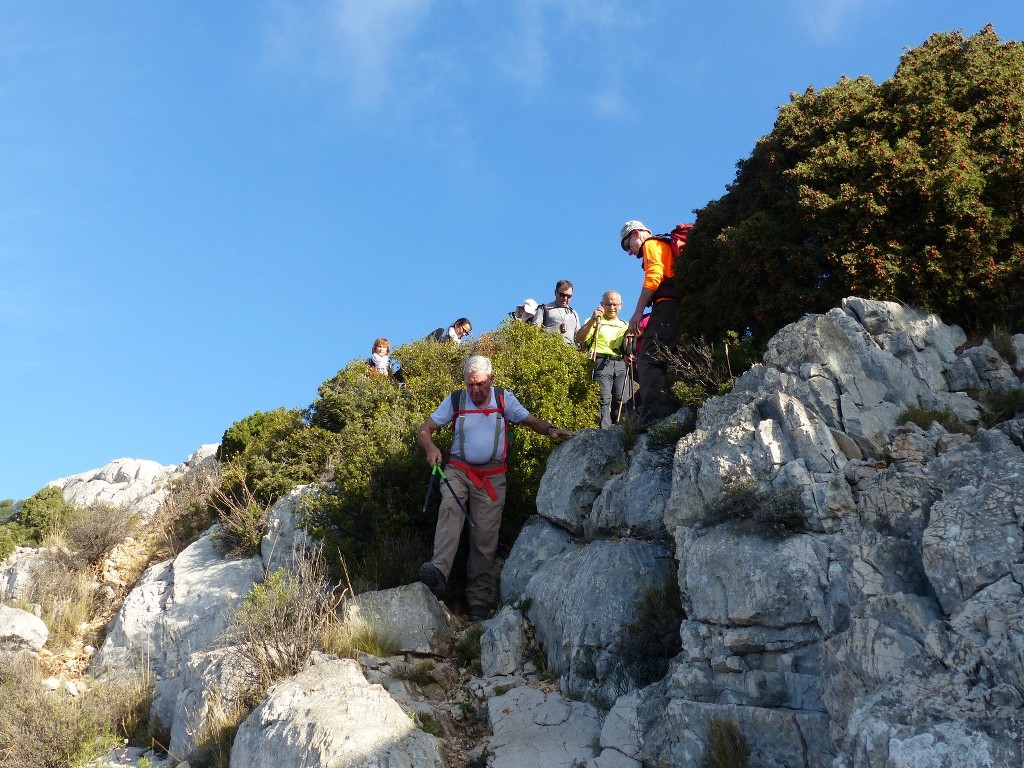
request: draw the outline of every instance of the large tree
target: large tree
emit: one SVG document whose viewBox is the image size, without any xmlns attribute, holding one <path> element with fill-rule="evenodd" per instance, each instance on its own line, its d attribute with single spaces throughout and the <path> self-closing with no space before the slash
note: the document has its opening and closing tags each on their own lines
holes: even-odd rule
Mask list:
<svg viewBox="0 0 1024 768">
<path fill-rule="evenodd" d="M 832 87 L 796 94 L 781 108 L 773 131 L 758 142 L 750 158 L 739 163 L 736 177 L 723 197 L 700 210 L 677 276 L 683 329 L 687 334 L 717 337 L 727 331 L 751 332 L 760 341 L 806 312 L 823 312 L 848 295 L 900 301 L 941 314 L 945 320 L 981 330 L 992 324 L 1019 325 L 1024 297 L 1024 43 L 1000 41 L 991 25 L 975 35 L 937 34 L 903 56 L 893 78 L 877 86 L 867 77 L 844 79 Z"/>
</svg>

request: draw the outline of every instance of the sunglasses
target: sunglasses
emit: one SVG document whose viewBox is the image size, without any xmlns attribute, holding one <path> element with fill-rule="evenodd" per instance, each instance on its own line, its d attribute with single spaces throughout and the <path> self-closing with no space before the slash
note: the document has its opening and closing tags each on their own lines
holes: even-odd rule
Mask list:
<svg viewBox="0 0 1024 768">
<path fill-rule="evenodd" d="M 556 295 L 560 297 L 568 299 L 572 297 L 573 293 L 560 292 L 556 292 Z"/>
</svg>

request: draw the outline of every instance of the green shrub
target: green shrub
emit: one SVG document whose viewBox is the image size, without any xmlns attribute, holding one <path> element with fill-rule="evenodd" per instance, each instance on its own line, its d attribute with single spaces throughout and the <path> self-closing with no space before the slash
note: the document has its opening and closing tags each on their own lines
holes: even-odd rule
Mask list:
<svg viewBox="0 0 1024 768">
<path fill-rule="evenodd" d="M 482 675 L 482 659 L 481 638 L 484 630 L 482 623 L 477 622 L 469 626 L 455 644 L 453 660 L 458 667 L 470 669 L 474 675 Z"/>
<path fill-rule="evenodd" d="M 44 538 L 51 535 L 59 528 L 63 528 L 74 512 L 74 508 L 65 501 L 62 490 L 55 486 L 49 486 L 42 489 L 32 496 L 21 503 L 19 511 L 19 521 L 30 533 L 33 543 L 38 544 L 42 542 Z"/>
<path fill-rule="evenodd" d="M 784 537 L 806 530 L 806 524 L 800 490 L 796 488 L 762 490 L 752 478 L 743 478 L 726 482 L 719 497 L 707 507 L 702 524 L 709 527 L 732 521 L 746 521 L 754 523 L 761 534 L 771 537 Z"/>
<path fill-rule="evenodd" d="M 968 424 L 951 412 L 944 410 L 932 410 L 912 405 L 906 408 L 897 418 L 897 424 L 902 425 L 908 423 L 913 423 L 926 430 L 930 428 L 933 423 L 938 423 L 950 433 L 973 434 L 977 431 L 972 425 Z"/>
<path fill-rule="evenodd" d="M 0 525 L 0 562 L 6 559 L 14 550 L 17 546 L 26 546 L 32 543 L 32 533 L 24 526 L 16 522 L 9 522 Z"/>
<path fill-rule="evenodd" d="M 681 420 L 673 418 L 666 419 L 651 425 L 647 431 L 648 437 L 647 450 L 655 451 L 669 447 L 674 447 L 681 438 L 694 431 L 696 421 L 695 414 Z"/>
<path fill-rule="evenodd" d="M 1010 389 L 996 389 L 986 390 L 980 398 L 985 408 L 983 423 L 986 428 L 990 428 L 995 425 L 1015 418 L 1024 412 L 1024 388 L 1014 388 Z"/>
<path fill-rule="evenodd" d="M 1021 207 L 1020 123 L 1024 108 L 1024 47 L 1014 41 L 1002 42 L 991 25 L 970 37 L 958 32 L 931 35 L 922 45 L 904 52 L 892 78 L 876 85 L 869 77 L 843 78 L 833 86 L 796 93 L 780 109 L 772 132 L 759 140 L 748 158 L 741 161 L 726 194 L 699 211 L 676 275 L 682 331 L 717 339 L 725 330 L 750 331 L 762 342 L 806 312 L 825 313 L 848 295 L 899 301 L 939 314 L 945 321 L 976 330 L 1021 321 L 1024 292 L 1024 211 Z"/>
<path fill-rule="evenodd" d="M 336 436 L 328 431 L 306 423 L 301 410 L 279 408 L 265 413 L 258 411 L 231 426 L 223 435 L 218 459 L 223 462 L 221 488 L 223 493 L 241 502 L 244 496 L 243 487 L 247 488 L 261 505 L 268 506 L 293 487 L 319 480 L 338 449 Z"/>
</svg>

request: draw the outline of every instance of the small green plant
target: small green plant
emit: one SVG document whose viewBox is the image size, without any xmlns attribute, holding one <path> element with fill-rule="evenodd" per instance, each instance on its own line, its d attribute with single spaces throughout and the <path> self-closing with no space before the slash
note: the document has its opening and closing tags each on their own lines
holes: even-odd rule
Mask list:
<svg viewBox="0 0 1024 768">
<path fill-rule="evenodd" d="M 221 550 L 230 557 L 250 557 L 258 552 L 266 529 L 267 509 L 258 502 L 252 491 L 243 483 L 241 487 L 240 496 L 229 495 L 218 489 L 213 494 L 217 510 L 220 527 L 212 533 L 212 537 Z"/>
<path fill-rule="evenodd" d="M 152 763 L 146 756 L 142 756 L 137 759 L 136 768 L 152 768 Z"/>
<path fill-rule="evenodd" d="M 412 682 L 422 687 L 435 682 L 433 675 L 435 664 L 432 660 L 427 659 L 412 665 L 407 664 L 396 669 L 393 673 L 394 677 Z"/>
<path fill-rule="evenodd" d="M 906 408 L 897 418 L 897 424 L 902 425 L 908 423 L 913 423 L 926 430 L 930 428 L 933 423 L 937 423 L 949 432 L 972 435 L 976 432 L 976 428 L 965 422 L 953 413 L 943 410 L 933 410 L 911 405 Z"/>
<path fill-rule="evenodd" d="M 4 524 L 0 524 L 0 562 L 6 559 L 14 550 L 17 546 L 25 546 L 31 543 L 32 538 L 29 530 L 20 524 L 12 521 Z"/>
<path fill-rule="evenodd" d="M 705 768 L 744 768 L 748 765 L 749 749 L 737 722 L 716 719 L 711 721 L 709 728 L 708 746 L 704 762 Z"/>
<path fill-rule="evenodd" d="M 648 441 L 647 446 L 649 450 L 654 451 L 669 447 L 674 447 L 681 438 L 694 431 L 696 423 L 695 415 L 690 415 L 690 417 L 682 420 L 671 418 L 652 424 L 648 430 Z"/>
<path fill-rule="evenodd" d="M 653 585 L 646 588 L 634 611 L 636 621 L 627 625 L 627 636 L 623 643 L 621 658 L 624 670 L 635 687 L 640 688 L 663 678 L 668 670 L 669 662 L 681 649 L 679 626 L 684 617 L 680 592 L 673 570 L 667 577 L 663 586 Z"/>
<path fill-rule="evenodd" d="M 423 731 L 437 738 L 444 738 L 446 734 L 442 725 L 432 713 L 418 713 L 415 718 L 418 727 Z"/>
<path fill-rule="evenodd" d="M 990 341 L 993 347 L 1000 357 L 1012 367 L 1016 366 L 1017 362 L 1017 356 L 1012 336 L 1007 327 L 999 325 L 994 325 L 990 337 Z"/>
<path fill-rule="evenodd" d="M 513 607 L 522 614 L 526 614 L 532 605 L 533 600 L 532 597 L 527 596 L 521 598 Z"/>
<path fill-rule="evenodd" d="M 784 537 L 806 530 L 806 522 L 799 488 L 761 490 L 752 478 L 743 478 L 726 482 L 719 497 L 706 508 L 703 525 L 710 527 L 731 521 L 750 521 L 756 523 L 760 532 L 770 537 Z"/>
<path fill-rule="evenodd" d="M 998 424 L 1012 419 L 1024 412 L 1024 388 L 986 390 L 980 399 L 985 407 L 985 414 L 983 418 L 983 422 L 986 428 L 990 428 Z"/>
<path fill-rule="evenodd" d="M 469 626 L 454 646 L 454 661 L 461 668 L 469 668 L 477 675 L 482 674 L 481 649 L 481 639 L 483 632 L 483 627 L 481 623 L 476 623 Z"/>
</svg>

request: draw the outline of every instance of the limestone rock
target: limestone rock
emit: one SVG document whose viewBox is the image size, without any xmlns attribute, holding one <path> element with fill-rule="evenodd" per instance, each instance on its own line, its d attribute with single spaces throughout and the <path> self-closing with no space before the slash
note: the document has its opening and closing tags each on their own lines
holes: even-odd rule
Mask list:
<svg viewBox="0 0 1024 768">
<path fill-rule="evenodd" d="M 343 622 L 361 619 L 381 629 L 384 634 L 395 639 L 403 651 L 414 651 L 426 653 L 437 653 L 447 649 L 452 631 L 450 619 L 426 586 L 419 582 L 391 589 L 363 593 L 344 602 L 341 615 Z"/>
<path fill-rule="evenodd" d="M 231 752 L 230 768 L 314 768 L 324 765 L 343 768 L 444 768 L 437 739 L 420 730 L 380 686 L 368 684 L 354 661 L 334 660 L 320 663 L 273 687 L 267 697 L 239 727 Z"/>
<path fill-rule="evenodd" d="M 493 733 L 490 744 L 493 755 L 489 763 L 490 768 L 572 768 L 594 758 L 600 731 L 600 720 L 596 708 L 590 704 L 566 699 L 555 692 L 548 694 L 529 686 L 519 686 L 502 695 L 492 698 L 488 703 L 488 717 Z"/>
<path fill-rule="evenodd" d="M 0 605 L 0 651 L 13 652 L 26 650 L 37 651 L 43 648 L 48 638 L 48 630 L 44 622 L 29 612 L 4 605 Z"/>
</svg>

